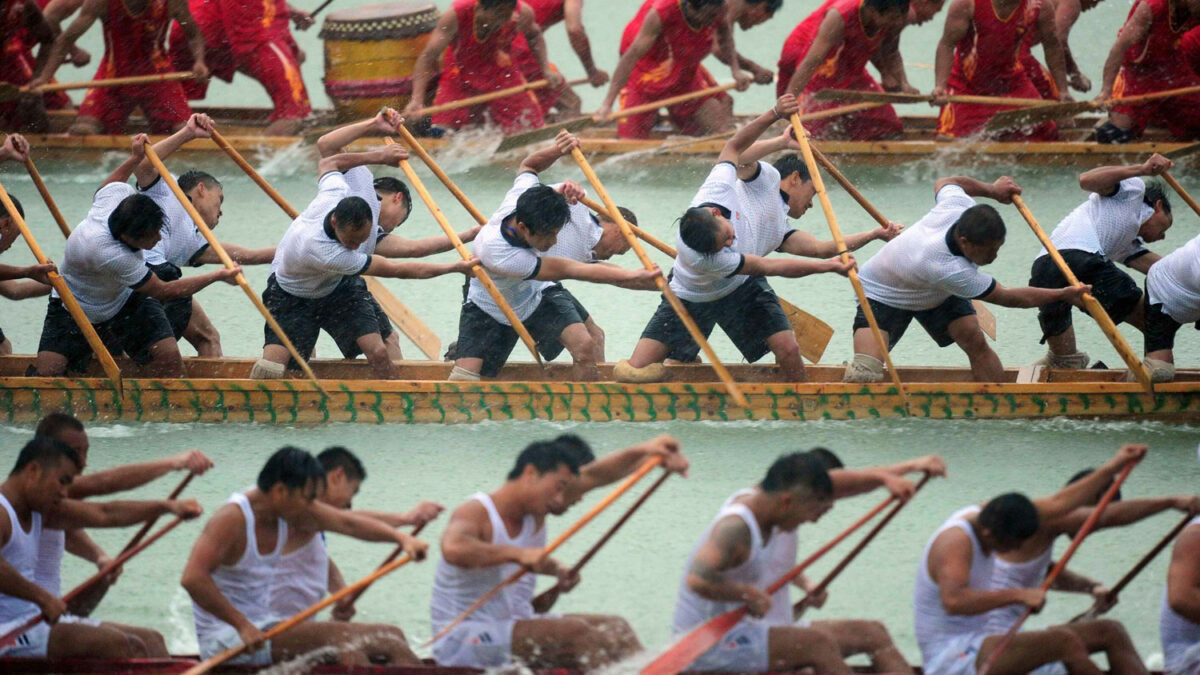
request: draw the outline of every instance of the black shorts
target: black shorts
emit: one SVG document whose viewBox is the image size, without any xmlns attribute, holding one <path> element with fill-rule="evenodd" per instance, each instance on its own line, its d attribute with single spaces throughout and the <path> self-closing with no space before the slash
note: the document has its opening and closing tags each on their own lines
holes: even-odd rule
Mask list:
<svg viewBox="0 0 1200 675">
<path fill-rule="evenodd" d="M 496 377 L 509 357 L 519 338 L 511 326 L 500 323 L 470 301 L 463 303 L 454 358 L 482 358 L 483 364 L 480 373 L 483 377 Z M 586 321 L 589 315 L 587 311 L 572 294 L 558 283 L 544 291 L 540 302 L 534 312 L 522 322 L 536 343 L 539 353 L 547 360 L 553 360 L 564 350 L 560 335 L 570 325 Z"/>
<path fill-rule="evenodd" d="M 180 298 L 162 303 L 176 340 L 181 339 L 191 319 L 193 303 L 191 296 L 184 298 Z M 182 273 L 179 267 L 171 263 L 156 264 L 146 264 L 161 281 L 171 282 L 182 278 Z"/>
<path fill-rule="evenodd" d="M 381 337 L 386 341 L 395 331 L 386 314 L 374 296 L 367 290 L 365 280 L 360 276 L 355 276 L 357 283 L 362 285 L 363 289 L 367 293 L 374 310 Z M 346 341 L 338 340 L 337 344 L 343 355 L 347 358 L 356 358 L 363 353 L 355 340 Z"/>
<path fill-rule="evenodd" d="M 1131 276 L 1101 254 L 1072 249 L 1059 251 L 1067 265 L 1081 282 L 1092 286 L 1092 294 L 1104 308 L 1114 323 L 1120 323 L 1135 309 L 1142 298 L 1143 293 Z M 1049 337 L 1060 335 L 1072 326 L 1071 305 L 1065 302 L 1056 302 L 1040 307 L 1038 317 L 1043 333 L 1042 344 Z M 1066 279 L 1048 254 L 1036 259 L 1032 266 L 1029 286 L 1041 288 L 1063 288 L 1067 286 Z"/>
<path fill-rule="evenodd" d="M 93 325 L 101 339 L 112 355 L 117 356 L 124 353 L 140 364 L 148 363 L 151 359 L 149 348 L 161 340 L 174 337 L 162 304 L 156 299 L 134 292 L 114 318 Z M 60 299 L 50 298 L 38 350 L 60 354 L 67 358 L 69 371 L 83 373 L 92 355 L 92 350 L 79 327 L 72 318 Z"/>
<path fill-rule="evenodd" d="M 869 299 L 872 311 L 880 329 L 889 334 L 889 350 L 896 346 L 907 329 L 912 319 L 917 320 L 939 347 L 946 347 L 955 343 L 948 330 L 951 323 L 960 318 L 976 314 L 973 304 L 970 300 L 956 296 L 952 296 L 935 307 L 927 310 L 915 311 L 896 308 L 873 299 Z M 870 327 L 860 305 L 857 309 L 852 328 L 856 330 Z"/>
<path fill-rule="evenodd" d="M 365 282 L 357 275 L 344 277 L 330 294 L 320 298 L 304 298 L 290 294 L 280 288 L 273 273 L 262 296 L 263 302 L 300 353 L 307 359 L 314 349 L 321 329 L 330 335 L 346 358 L 354 358 L 361 354 L 356 342 L 360 337 L 378 333 L 385 341 L 392 332 L 390 323 L 386 323 L 386 331 L 379 321 L 382 313 L 366 288 Z M 269 326 L 264 326 L 265 345 L 282 345 L 283 343 Z M 294 359 L 289 359 L 288 368 L 298 369 Z"/>
<path fill-rule="evenodd" d="M 1164 312 L 1162 303 L 1150 304 L 1148 293 L 1146 295 L 1144 310 L 1145 315 L 1144 332 L 1144 351 L 1148 354 L 1156 351 L 1173 349 L 1176 334 L 1182 325 Z M 1196 327 L 1200 331 L 1200 322 L 1196 322 Z"/>
<path fill-rule="evenodd" d="M 706 338 L 710 335 L 715 325 L 719 325 L 749 363 L 757 361 L 770 351 L 766 341 L 771 336 L 784 331 L 791 332 L 791 326 L 777 296 L 763 277 L 752 277 L 731 293 L 715 301 L 705 302 L 692 302 L 680 299 L 682 303 Z M 687 362 L 696 361 L 700 348 L 664 297 L 640 337 L 664 343 L 671 349 L 667 358 Z"/>
</svg>

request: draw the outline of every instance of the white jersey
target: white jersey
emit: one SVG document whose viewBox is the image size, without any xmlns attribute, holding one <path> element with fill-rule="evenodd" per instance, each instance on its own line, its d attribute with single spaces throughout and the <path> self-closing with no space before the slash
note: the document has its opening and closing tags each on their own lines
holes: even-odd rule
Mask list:
<svg viewBox="0 0 1200 675">
<path fill-rule="evenodd" d="M 43 529 L 40 539 L 37 561 L 33 580 L 40 587 L 57 597 L 62 597 L 61 580 L 61 568 L 65 550 L 65 531 L 55 529 Z"/>
<path fill-rule="evenodd" d="M 1200 664 L 1189 663 L 1188 652 L 1200 644 L 1200 625 L 1192 622 L 1176 613 L 1170 608 L 1165 588 L 1164 590 L 1160 618 L 1160 635 L 1164 656 L 1165 666 L 1164 670 L 1168 673 L 1193 673 Z M 1200 516 L 1190 521 L 1188 527 L 1200 526 Z"/>
<path fill-rule="evenodd" d="M 721 576 L 728 581 L 752 585 L 763 589 L 774 580 L 767 578 L 768 564 L 760 527 L 752 511 L 742 503 L 733 503 L 722 508 L 689 555 L 679 587 L 674 613 L 672 631 L 675 636 L 683 635 L 700 625 L 715 617 L 743 606 L 741 601 L 719 602 L 701 597 L 687 586 L 687 576 L 699 549 L 707 541 L 716 525 L 725 518 L 736 517 L 743 519 L 750 532 L 751 548 L 747 560 L 737 567 L 721 572 Z"/>
<path fill-rule="evenodd" d="M 791 571 L 797 563 L 799 539 L 797 530 L 785 531 L 774 527 L 765 545 L 765 558 L 764 581 L 770 584 Z M 795 621 L 792 608 L 791 583 L 784 585 L 771 596 L 772 606 L 764 618 L 767 623 L 773 625 L 790 625 Z M 742 489 L 732 495 L 725 503 L 723 509 L 734 505 L 738 499 L 753 494 L 754 489 Z"/>
<path fill-rule="evenodd" d="M 1200 236 L 1197 236 L 1179 248 L 1163 257 L 1152 265 L 1147 275 L 1146 288 L 1151 304 L 1162 304 L 1165 313 L 1180 324 L 1192 323 L 1200 319 Z"/>
<path fill-rule="evenodd" d="M 928 663 L 942 653 L 944 644 L 969 635 L 986 635 L 987 613 L 975 615 L 950 615 L 942 604 L 938 585 L 932 579 L 928 570 L 930 550 L 935 540 L 944 532 L 954 529 L 962 530 L 971 539 L 973 551 L 969 582 L 969 587 L 975 589 L 993 589 L 994 557 L 986 554 L 967 519 L 981 511 L 980 506 L 970 506 L 955 512 L 934 534 L 926 544 L 918 569 L 914 593 L 914 623 L 915 633 L 924 661 Z"/>
<path fill-rule="evenodd" d="M 935 308 L 953 296 L 972 299 L 988 294 L 994 287 L 995 281 L 991 276 L 980 271 L 977 265 L 962 255 L 957 243 L 950 241 L 950 230 L 966 210 L 977 204 L 959 185 L 947 184 L 938 192 L 934 209 L 894 239 L 888 242 L 860 268 L 859 274 L 866 297 L 901 310 L 920 311 Z"/>
<path fill-rule="evenodd" d="M 994 561 L 993 583 L 991 587 L 995 589 L 1026 588 L 1037 588 L 1041 586 L 1048 572 L 1053 556 L 1053 546 L 1049 546 L 1036 558 L 1023 562 L 1008 562 L 997 556 Z M 999 634 L 1007 632 L 1023 614 L 1026 607 L 1020 604 L 1014 604 L 987 611 L 986 630 L 988 634 Z"/>
<path fill-rule="evenodd" d="M 17 514 L 7 499 L 0 494 L 0 503 L 11 526 L 11 534 L 9 540 L 0 551 L 0 557 L 23 577 L 32 581 L 34 575 L 38 552 L 38 542 L 42 532 L 42 515 L 37 511 L 31 513 L 31 528 L 27 531 L 23 530 Z M 8 595 L 0 594 L 0 634 L 6 633 L 41 613 L 40 608 L 34 603 Z"/>
<path fill-rule="evenodd" d="M 302 547 L 289 553 L 282 554 L 275 568 L 275 575 L 270 594 L 270 606 L 272 614 L 277 617 L 292 616 L 320 601 L 328 593 L 329 579 L 329 560 L 324 533 L 320 531 Z"/>
<path fill-rule="evenodd" d="M 221 566 L 212 572 L 212 578 L 218 589 L 227 600 L 253 624 L 260 627 L 272 622 L 278 618 L 271 613 L 270 603 L 271 591 L 286 540 L 288 529 L 284 519 L 277 519 L 277 544 L 273 551 L 265 555 L 260 552 L 255 532 L 255 517 L 248 499 L 244 493 L 234 493 L 227 502 L 239 506 L 244 519 L 246 543 L 242 557 L 232 566 Z M 226 624 L 193 602 L 193 615 L 198 641 L 201 645 L 213 642 L 217 634 L 228 629 Z"/>
<path fill-rule="evenodd" d="M 1086 202 L 1077 207 L 1059 223 L 1050 235 L 1051 241 L 1058 250 L 1077 250 L 1101 254 L 1113 262 L 1124 263 L 1146 250 L 1138 234 L 1141 225 L 1153 215 L 1154 209 L 1143 202 L 1146 186 L 1141 178 L 1134 177 L 1121 181 L 1116 192 L 1111 197 L 1092 193 Z M 1046 248 L 1041 248 L 1037 258 L 1047 254 Z"/>
<path fill-rule="evenodd" d="M 570 206 L 570 218 L 559 232 L 555 245 L 542 254 L 547 257 L 561 257 L 585 263 L 596 262 L 594 249 L 603 235 L 603 230 L 597 217 L 581 202 Z"/>
<path fill-rule="evenodd" d="M 161 241 L 144 255 L 147 264 L 154 265 L 169 263 L 181 268 L 190 265 L 196 265 L 196 258 L 210 245 L 200 232 L 195 222 L 164 180 L 160 176 L 148 187 L 139 191 L 150 198 L 164 211 L 164 222 Z"/>
</svg>

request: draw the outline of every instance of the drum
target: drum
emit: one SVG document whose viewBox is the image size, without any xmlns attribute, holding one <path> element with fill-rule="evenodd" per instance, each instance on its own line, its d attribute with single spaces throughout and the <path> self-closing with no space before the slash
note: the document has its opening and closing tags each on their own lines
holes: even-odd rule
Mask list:
<svg viewBox="0 0 1200 675">
<path fill-rule="evenodd" d="M 325 76 L 323 80 L 327 94 L 333 102 L 339 118 L 346 121 L 373 116 L 384 104 L 401 110 L 408 102 L 412 89 L 412 77 L 416 62 L 439 18 L 439 13 L 431 2 L 398 1 L 363 6 L 331 12 L 325 20 L 319 35 L 324 41 Z"/>
</svg>

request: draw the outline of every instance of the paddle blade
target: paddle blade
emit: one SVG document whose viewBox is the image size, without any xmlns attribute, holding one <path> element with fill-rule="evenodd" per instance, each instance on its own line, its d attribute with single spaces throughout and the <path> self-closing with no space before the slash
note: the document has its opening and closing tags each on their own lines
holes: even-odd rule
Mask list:
<svg viewBox="0 0 1200 675">
<path fill-rule="evenodd" d="M 674 675 L 686 668 L 707 651 L 718 644 L 723 636 L 745 617 L 747 610 L 743 606 L 716 617 L 695 629 L 647 666 L 640 671 L 641 675 Z"/>
<path fill-rule="evenodd" d="M 931 101 L 930 96 L 925 94 L 913 94 L 882 92 L 859 90 L 826 89 L 817 92 L 811 97 L 815 100 L 829 100 L 859 102 L 897 103 L 918 103 Z"/>
<path fill-rule="evenodd" d="M 998 113 L 988 122 L 985 129 L 992 132 L 1033 125 L 1066 117 L 1070 117 L 1096 109 L 1096 105 L 1090 101 L 1081 101 L 1059 104 L 1042 106 L 1005 111 Z"/>
<path fill-rule="evenodd" d="M 799 345 L 802 356 L 813 363 L 818 363 L 831 339 L 834 333 L 834 329 L 823 321 L 781 298 L 780 303 L 791 326 Z"/>
<path fill-rule="evenodd" d="M 2 83 L 0 83 L 0 103 L 9 102 L 19 97 L 22 91 L 17 86 L 6 82 Z"/>
<path fill-rule="evenodd" d="M 976 312 L 978 323 L 985 334 L 993 341 L 997 341 L 997 321 L 995 315 L 981 302 L 973 299 L 972 304 Z"/>
<path fill-rule="evenodd" d="M 362 276 L 369 291 L 381 307 L 386 315 L 420 350 L 429 360 L 438 361 L 442 359 L 441 342 L 437 335 L 377 279 L 370 276 Z"/>
<path fill-rule="evenodd" d="M 592 117 L 581 117 L 548 125 L 535 129 L 506 136 L 497 149 L 497 153 L 519 148 L 545 140 L 554 138 L 561 131 L 565 130 L 574 133 L 593 126 L 597 123 Z"/>
</svg>

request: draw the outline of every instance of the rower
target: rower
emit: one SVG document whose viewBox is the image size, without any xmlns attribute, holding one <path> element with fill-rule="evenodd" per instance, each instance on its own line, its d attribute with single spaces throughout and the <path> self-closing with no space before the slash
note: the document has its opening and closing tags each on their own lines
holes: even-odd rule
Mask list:
<svg viewBox="0 0 1200 675">
<path fill-rule="evenodd" d="M 668 472 L 677 473 L 686 478 L 691 462 L 682 452 L 680 441 L 667 434 L 662 434 L 646 441 L 611 453 L 598 460 L 588 443 L 575 434 L 562 434 L 552 441 L 562 446 L 573 458 L 575 464 L 579 466 L 579 472 L 567 483 L 562 500 L 551 507 L 550 513 L 556 516 L 564 515 L 569 508 L 580 502 L 585 494 L 593 490 L 616 482 L 632 474 L 649 459 L 661 456 L 663 468 Z"/>
<path fill-rule="evenodd" d="M 276 617 L 292 616 L 317 603 L 328 593 L 334 593 L 346 585 L 339 568 L 327 552 L 325 534 L 319 530 L 296 526 L 288 529 L 288 533 L 271 588 L 270 608 Z M 324 469 L 326 487 L 317 500 L 336 509 L 349 510 L 366 476 L 366 470 L 359 458 L 342 446 L 333 446 L 317 454 L 317 460 Z M 423 502 L 409 512 L 401 514 L 356 510 L 359 514 L 368 516 L 395 528 L 407 526 L 419 527 L 435 519 L 445 507 L 433 502 Z M 337 621 L 349 621 L 356 613 L 350 597 L 334 606 L 330 615 Z"/>
<path fill-rule="evenodd" d="M 534 21 L 542 32 L 559 23 L 564 23 L 569 43 L 579 59 L 591 85 L 595 87 L 603 87 L 609 80 L 609 73 L 595 65 L 588 36 L 583 23 L 583 0 L 522 0 L 534 11 Z M 534 91 L 544 115 L 557 108 L 560 117 L 569 118 L 579 116 L 581 109 L 581 99 L 568 86 L 558 89 L 547 86 Z M 526 80 L 532 82 L 542 79 L 542 68 L 523 36 L 517 39 L 515 59 L 520 66 Z"/>
<path fill-rule="evenodd" d="M 305 359 L 311 355 L 321 329 L 331 335 L 347 359 L 364 353 L 376 378 L 395 379 L 399 374 L 385 344 L 377 306 L 359 275 L 398 278 L 428 278 L 453 273 L 468 273 L 477 260 L 460 260 L 453 263 L 395 262 L 375 253 L 377 216 L 371 201 L 381 209 L 377 196 L 357 197 L 346 176 L 352 169 L 369 164 L 395 166 L 409 154 L 397 144 L 365 153 L 344 153 L 322 157 L 318 165 L 318 195 L 292 223 L 277 247 L 263 302 Z M 250 372 L 253 378 L 283 378 L 286 364 L 296 367 L 278 335 L 267 325 L 263 355 Z"/>
<path fill-rule="evenodd" d="M 454 510 L 441 541 L 442 559 L 438 562 L 431 605 L 433 631 L 439 631 L 520 566 L 536 574 L 554 576 L 565 591 L 573 587 L 580 579 L 558 561 L 541 555 L 546 544 L 545 517 L 556 505 L 564 503 L 566 489 L 579 471 L 574 452 L 564 444 L 551 441 L 532 443 L 521 452 L 505 483 L 491 494 L 479 493 Z M 535 616 L 532 603 L 536 580 L 530 575 L 505 589 L 433 645 L 433 654 L 439 665 L 488 668 L 516 662 L 530 668 L 595 669 L 626 658 L 643 648 L 624 619 L 594 615 Z"/>
<path fill-rule="evenodd" d="M 600 119 L 609 117 L 619 96 L 623 109 L 701 90 L 717 84 L 701 62 L 716 48 L 723 62 L 728 63 L 739 91 L 747 90 L 754 77 L 742 71 L 736 52 L 732 29 L 726 18 L 724 0 L 645 0 L 634 18 L 626 25 L 621 41 L 621 55 L 604 101 L 597 113 Z M 699 136 L 733 129 L 732 98 L 721 92 L 668 106 L 669 117 L 681 133 Z M 647 138 L 657 121 L 658 114 L 657 110 L 620 118 L 618 138 Z"/>
<path fill-rule="evenodd" d="M 394 234 L 395 230 L 407 220 L 412 212 L 412 200 L 408 186 L 397 178 L 385 176 L 376 178 L 366 165 L 354 167 L 342 175 L 350 189 L 350 195 L 362 198 L 372 211 L 373 232 L 358 250 L 387 258 L 418 258 L 452 250 L 454 246 L 446 234 L 414 240 Z M 393 135 L 404 120 L 393 108 L 384 108 L 373 118 L 342 126 L 323 135 L 316 142 L 321 158 L 331 157 L 343 152 L 354 142 L 370 133 Z M 398 334 L 375 298 L 369 295 L 390 360 L 398 360 L 402 357 Z M 464 243 L 473 241 L 480 228 L 478 225 L 457 234 Z M 355 346 L 350 344 L 350 349 L 343 351 L 347 358 L 353 358 L 362 352 Z M 365 281 L 359 275 L 354 282 L 361 292 L 366 292 Z"/>
<path fill-rule="evenodd" d="M 914 597 L 915 631 L 926 673 L 930 675 L 953 675 L 973 673 L 986 663 L 1005 636 L 987 629 L 992 610 L 1016 605 L 1039 611 L 1045 603 L 1045 592 L 1038 587 L 1012 588 L 996 583 L 996 557 L 1018 551 L 1039 532 L 1040 522 L 1052 522 L 1088 505 L 1127 463 L 1142 458 L 1147 450 L 1145 445 L 1126 445 L 1098 470 L 1052 495 L 1031 501 L 1026 495 L 1010 492 L 996 497 L 983 506 L 969 506 L 954 513 L 932 536 L 925 548 L 917 574 Z M 1061 663 L 1068 672 L 1090 675 L 1102 673 L 1088 657 L 1092 645 L 1070 627 L 1059 626 L 1016 633 L 989 672 L 999 675 L 1034 672 L 1039 673 L 1062 672 L 1056 668 L 1040 671 L 1040 667 Z M 1121 671 L 1117 665 L 1109 666 L 1120 672 L 1144 672 L 1144 667 Z M 1104 650 L 1112 643 L 1097 646 Z"/>
<path fill-rule="evenodd" d="M 168 24 L 174 18 L 185 32 L 195 62 L 190 72 L 199 80 L 208 79 L 209 72 L 204 60 L 203 38 L 184 2 L 164 0 L 84 0 L 78 15 L 56 39 L 42 70 L 29 84 L 31 88 L 49 83 L 76 42 L 98 18 L 102 23 L 106 49 L 97 72 L 97 79 L 162 74 L 171 72 L 165 42 Z M 105 133 L 122 135 L 127 119 L 135 108 L 141 108 L 148 121 L 151 133 L 159 134 L 173 132 L 187 122 L 190 109 L 179 81 L 89 89 L 68 133 L 82 135 Z"/>
<path fill-rule="evenodd" d="M 1200 0 L 1136 0 L 1105 61 L 1102 88 L 1095 101 L 1105 104 L 1115 97 L 1124 98 L 1170 89 L 1200 85 L 1200 76 L 1190 68 L 1186 51 L 1180 48 L 1181 39 L 1191 29 L 1200 24 Z M 1192 93 L 1130 106 L 1121 104 L 1111 108 L 1108 119 L 1096 132 L 1096 140 L 1101 143 L 1126 143 L 1138 138 L 1148 125 L 1166 126 L 1176 139 L 1194 139 L 1200 136 L 1200 94 Z"/>
<path fill-rule="evenodd" d="M 777 95 L 789 93 L 800 97 L 804 111 L 809 113 L 845 105 L 843 101 L 815 101 L 810 97 L 825 89 L 844 89 L 882 92 L 884 88 L 867 72 L 866 65 L 871 62 L 897 82 L 907 82 L 899 49 L 900 34 L 908 22 L 910 7 L 908 0 L 830 0 L 811 14 L 794 29 L 785 42 L 778 66 L 780 75 L 777 85 Z M 847 115 L 807 122 L 805 127 L 814 137 L 870 141 L 899 137 L 903 131 L 900 119 L 890 104 Z"/>
<path fill-rule="evenodd" d="M 1174 343 L 1176 334 L 1182 325 L 1193 323 L 1200 329 L 1200 235 L 1156 262 L 1148 272 L 1145 286 L 1144 327 L 1144 361 L 1156 381 L 1170 381 L 1175 377 Z"/>
<path fill-rule="evenodd" d="M 43 15 L 53 30 L 55 36 L 62 31 L 62 23 L 76 13 L 83 4 L 83 0 L 35 0 L 42 9 Z M 42 95 L 47 110 L 72 110 L 76 107 L 65 91 L 46 92 Z M 91 53 L 75 44 L 68 54 L 65 60 L 77 68 L 83 68 L 91 62 Z M 32 44 L 27 44 L 25 55 L 28 63 L 35 64 L 37 60 L 32 51 Z"/>
<path fill-rule="evenodd" d="M 333 621 L 303 622 L 264 643 L 263 631 L 288 617 L 274 615 L 271 605 L 272 586 L 278 579 L 289 530 L 332 531 L 365 541 L 394 542 L 416 559 L 423 559 L 427 544 L 370 517 L 334 507 L 318 500 L 326 488 L 324 468 L 310 453 L 289 445 L 273 453 L 260 471 L 254 488 L 233 494 L 225 505 L 216 511 L 193 546 L 180 583 L 192 598 L 194 620 L 201 658 L 207 658 L 230 647 L 247 644 L 248 650 L 228 663 L 260 666 L 283 662 L 318 649 L 330 648 L 342 665 L 414 665 L 419 663 L 400 628 L 382 624 L 355 624 Z"/>
<path fill-rule="evenodd" d="M 676 262 L 669 284 L 705 336 L 719 324 L 747 360 L 753 364 L 770 350 L 787 381 L 804 381 L 806 372 L 792 328 L 765 276 L 794 278 L 825 272 L 847 273 L 854 263 L 844 264 L 837 258 L 822 260 L 775 259 L 763 257 L 775 250 L 807 255 L 814 242 L 809 237 L 788 246 L 796 231 L 788 224 L 788 216 L 799 217 L 811 203 L 813 189 L 806 173 L 801 177 L 794 157 L 779 170 L 761 161 L 737 166 L 744 151 L 777 120 L 795 113 L 799 108 L 794 96 L 785 95 L 769 110 L 739 130 L 724 147 L 715 166 L 679 221 Z M 665 297 L 645 328 L 630 358 L 618 363 L 614 373 L 619 381 L 658 381 L 665 375 L 661 364 L 666 358 L 686 362 L 695 361 L 699 348 Z"/>
<path fill-rule="evenodd" d="M 1035 12 L 1028 7 L 1037 0 L 951 0 L 943 34 L 937 46 L 934 104 L 943 106 L 938 123 L 938 136 L 946 138 L 965 138 L 980 132 L 993 115 L 1010 107 L 996 105 L 949 103 L 944 98 L 949 95 L 978 95 L 1038 99 L 1042 97 L 1020 64 L 1020 52 L 1025 34 L 1034 30 L 1040 34 L 1045 57 L 1061 100 L 1069 101 L 1063 55 L 1055 30 L 1052 6 L 1046 2 Z M 1002 134 L 1001 140 L 1053 140 L 1057 138 L 1057 126 L 1049 121 L 1032 127 Z"/>
<path fill-rule="evenodd" d="M 572 216 L 571 205 L 585 194 L 579 184 L 567 180 L 556 189 L 539 182 L 539 173 L 579 146 L 579 140 L 570 133 L 560 133 L 551 147 L 533 153 L 522 162 L 512 187 L 474 242 L 475 253 L 504 298 L 537 343 L 541 356 L 553 360 L 565 348 L 573 358 L 575 379 L 583 381 L 599 380 L 596 357 L 598 345 L 585 324 L 588 313 L 569 291 L 554 282 L 571 279 L 651 291 L 660 270 L 630 270 L 612 265 L 587 264 L 571 258 L 549 255 Z M 505 315 L 479 280 L 472 277 L 460 316 L 455 365 L 449 379 L 467 381 L 496 377 L 519 339 Z M 572 226 L 562 246 L 577 249 L 578 229 Z"/>
<path fill-rule="evenodd" d="M 1162 257 L 1144 248 L 1145 243 L 1161 241 L 1173 222 L 1171 205 L 1162 183 L 1146 181 L 1142 178 L 1160 175 L 1172 167 L 1173 162 L 1155 153 L 1141 165 L 1100 167 L 1080 174 L 1080 187 L 1091 193 L 1087 201 L 1074 209 L 1051 233 L 1050 239 L 1076 277 L 1083 283 L 1092 285 L 1095 296 L 1114 323 L 1124 322 L 1145 332 L 1142 290 L 1129 274 L 1117 268 L 1117 262 L 1145 274 Z M 1039 310 L 1039 320 L 1048 352 L 1037 364 L 1055 368 L 1087 368 L 1089 357 L 1077 349 L 1069 303 L 1059 302 L 1043 305 Z M 1032 264 L 1030 285 L 1043 288 L 1063 288 L 1068 282 L 1044 248 Z"/>
<path fill-rule="evenodd" d="M 1168 568 L 1160 615 L 1160 635 L 1165 663 L 1163 669 L 1165 675 L 1191 675 L 1200 670 L 1200 581 L 1200 516 L 1190 521 L 1178 536 L 1174 544 Z"/>
<path fill-rule="evenodd" d="M 187 4 L 194 21 L 204 38 L 205 60 L 213 75 L 231 83 L 236 71 L 247 75 L 263 85 L 273 105 L 270 122 L 261 133 L 266 136 L 290 136 L 300 132 L 304 119 L 313 111 L 301 74 L 300 66 L 304 61 L 304 54 L 295 42 L 289 27 L 289 18 L 300 31 L 311 27 L 315 21 L 308 12 L 292 7 L 284 0 L 253 2 L 210 0 L 189 0 Z M 186 32 L 179 23 L 172 23 L 169 41 L 169 56 L 173 71 L 192 71 L 194 62 Z M 206 98 L 209 79 L 184 81 L 182 87 L 189 100 Z"/>
<path fill-rule="evenodd" d="M 1063 51 L 1069 84 L 1071 88 L 1081 92 L 1089 92 L 1092 86 L 1092 82 L 1080 69 L 1073 56 L 1069 43 L 1070 33 L 1082 12 L 1090 10 L 1098 6 L 1101 0 L 1053 0 L 1055 7 L 1055 25 L 1060 45 Z M 1185 44 L 1180 46 L 1186 48 Z"/>
<path fill-rule="evenodd" d="M 139 193 L 127 181 L 143 158 L 148 137 L 142 133 L 133 138 L 131 157 L 116 169 L 95 193 L 89 214 L 69 236 L 59 272 L 86 316 L 101 335 L 111 335 L 118 346 L 153 377 L 182 377 L 184 368 L 178 345 L 162 303 L 191 296 L 218 280 L 232 283 L 241 268 L 225 269 L 165 282 L 147 268 L 143 254 L 159 243 L 166 223 L 164 212 L 150 197 Z M 93 350 L 55 291 L 51 297 L 38 349 L 36 366 L 39 376 L 56 377 L 69 370 L 83 372 Z"/>
<path fill-rule="evenodd" d="M 518 36 L 522 36 L 541 70 L 541 77 L 553 91 L 562 88 L 566 80 L 550 64 L 546 56 L 546 48 L 532 8 L 515 0 L 454 0 L 450 8 L 443 13 L 415 66 L 412 95 L 404 113 L 411 117 L 424 106 L 430 84 L 437 74 L 436 105 L 451 103 L 474 96 L 525 84 L 527 81 L 516 61 Z M 477 105 L 437 113 L 432 116 L 432 123 L 454 129 L 485 124 L 485 115 L 506 134 L 543 126 L 543 114 L 537 98 L 532 92 L 526 91 Z M 438 74 L 438 60 L 445 56 Z"/>
<path fill-rule="evenodd" d="M 122 626 L 62 620 L 68 609 L 63 600 L 37 583 L 37 570 L 44 529 L 115 528 L 146 522 L 168 513 L 187 519 L 198 517 L 203 510 L 195 500 L 124 501 L 107 503 L 83 502 L 68 498 L 69 487 L 81 464 L 79 456 L 65 443 L 37 435 L 22 448 L 12 471 L 0 487 L 0 543 L 0 590 L 0 632 L 7 633 L 41 614 L 46 620 L 21 634 L 13 643 L 0 649 L 0 657 L 92 658 L 128 659 L 167 656 L 161 635 L 150 629 L 130 629 Z"/>
<path fill-rule="evenodd" d="M 10 300 L 19 300 L 47 295 L 50 291 L 48 273 L 58 271 L 54 264 L 21 266 L 15 266 L 0 264 L 0 295 Z M 7 161 L 24 162 L 28 155 L 28 143 L 20 134 L 9 134 L 0 147 L 0 163 Z M 6 210 L 0 212 L 0 255 L 8 250 L 22 234 Z M 11 342 L 0 329 L 0 355 L 11 354 L 13 350 Z M 15 196 L 9 195 L 19 215 L 24 218 L 23 206 Z M 22 279 L 29 281 L 17 281 Z"/>
<path fill-rule="evenodd" d="M 732 29 L 735 24 L 741 31 L 746 31 L 771 19 L 782 8 L 783 0 L 727 0 L 726 21 Z M 741 68 L 752 76 L 756 84 L 769 84 L 774 81 L 775 75 L 773 71 L 758 64 L 735 50 Z M 723 60 L 724 53 L 714 42 L 712 54 L 728 66 L 728 60 Z"/>
<path fill-rule="evenodd" d="M 0 19 L 0 34 L 7 45 L 0 56 L 0 82 L 17 87 L 23 87 L 29 84 L 34 75 L 35 60 L 32 55 L 32 45 L 39 44 L 39 56 L 45 56 L 54 41 L 55 31 L 46 20 L 37 2 L 33 0 L 20 0 L 5 3 L 3 15 Z M 9 131 L 25 131 L 45 134 L 49 129 L 45 102 L 41 95 L 24 92 L 12 100 L 0 103 L 0 128 Z"/>
<path fill-rule="evenodd" d="M 1037 307 L 1054 302 L 1078 303 L 1091 286 L 1083 285 L 1055 289 L 1005 287 L 977 267 L 994 262 L 1007 234 L 1003 220 L 993 206 L 977 204 L 974 197 L 986 197 L 1007 205 L 1022 189 L 1007 175 L 988 184 L 963 175 L 940 179 L 935 185 L 936 207 L 872 257 L 860 270 L 862 286 L 889 351 L 896 346 L 914 317 L 941 348 L 956 343 L 968 356 L 974 381 L 1000 382 L 1005 377 L 1000 359 L 987 343 L 971 301 L 975 299 L 1007 307 Z M 853 322 L 854 359 L 843 374 L 845 382 L 879 382 L 884 378 L 882 353 L 860 305 Z"/>
</svg>

